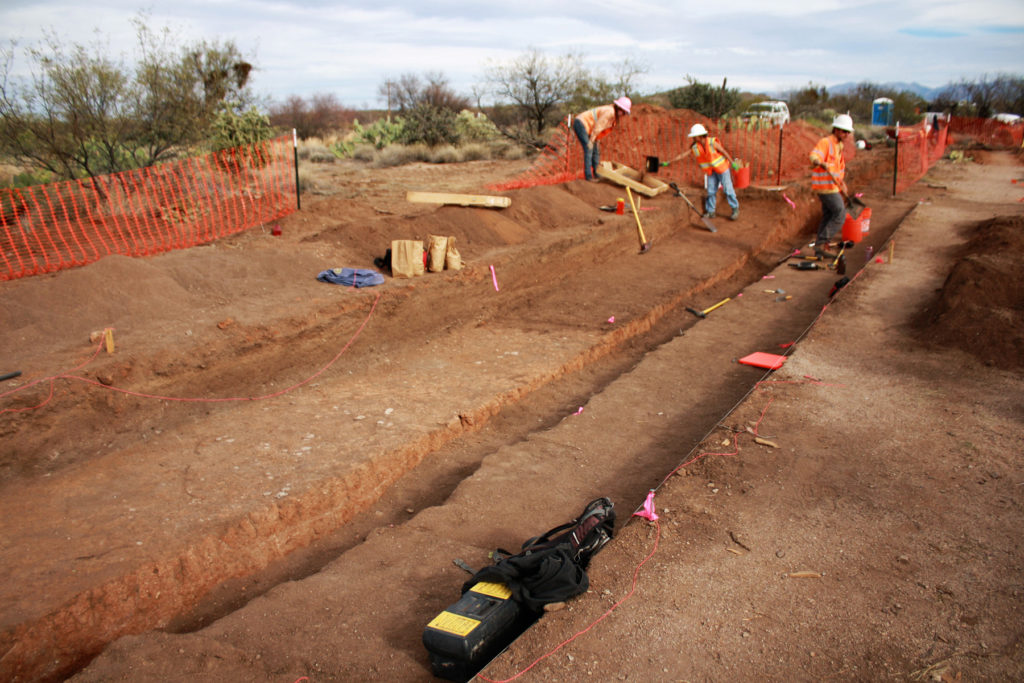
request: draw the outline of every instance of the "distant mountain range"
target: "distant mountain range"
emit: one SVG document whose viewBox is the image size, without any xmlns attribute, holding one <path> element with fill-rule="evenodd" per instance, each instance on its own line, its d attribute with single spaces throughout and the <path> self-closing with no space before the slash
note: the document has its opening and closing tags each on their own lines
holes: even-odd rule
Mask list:
<svg viewBox="0 0 1024 683">
<path fill-rule="evenodd" d="M 895 82 L 887 82 L 885 83 L 875 84 L 884 89 L 893 90 L 897 92 L 902 92 L 906 91 L 911 92 L 926 100 L 931 101 L 941 92 L 947 89 L 951 84 L 936 88 L 930 88 L 917 83 Z M 855 90 L 860 83 L 851 82 L 846 82 L 826 88 L 830 94 L 845 94 Z"/>
</svg>

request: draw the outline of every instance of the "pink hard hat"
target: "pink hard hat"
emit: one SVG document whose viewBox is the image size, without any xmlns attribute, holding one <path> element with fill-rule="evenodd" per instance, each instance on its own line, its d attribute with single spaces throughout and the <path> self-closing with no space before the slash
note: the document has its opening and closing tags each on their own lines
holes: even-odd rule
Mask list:
<svg viewBox="0 0 1024 683">
<path fill-rule="evenodd" d="M 631 99 L 625 96 L 614 100 L 614 104 L 620 108 L 627 114 L 629 114 L 631 109 Z"/>
</svg>

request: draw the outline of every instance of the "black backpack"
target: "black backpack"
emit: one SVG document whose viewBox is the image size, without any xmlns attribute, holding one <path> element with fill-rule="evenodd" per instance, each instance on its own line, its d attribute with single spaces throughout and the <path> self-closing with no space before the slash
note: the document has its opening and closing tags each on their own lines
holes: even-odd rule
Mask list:
<svg viewBox="0 0 1024 683">
<path fill-rule="evenodd" d="M 497 563 L 479 570 L 463 587 L 463 594 L 480 581 L 490 581 L 505 584 L 512 593 L 513 599 L 535 613 L 541 613 L 546 604 L 563 601 L 586 591 L 590 584 L 585 570 L 593 556 L 613 537 L 615 517 L 614 506 L 608 498 L 598 498 L 587 505 L 578 517 L 524 543 L 520 552 L 512 555 L 502 549 L 496 552 Z"/>
</svg>

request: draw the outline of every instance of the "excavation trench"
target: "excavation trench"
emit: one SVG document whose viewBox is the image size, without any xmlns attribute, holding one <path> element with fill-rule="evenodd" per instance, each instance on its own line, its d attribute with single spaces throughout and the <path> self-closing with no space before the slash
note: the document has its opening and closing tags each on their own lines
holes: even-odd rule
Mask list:
<svg viewBox="0 0 1024 683">
<path fill-rule="evenodd" d="M 102 519 L 93 519 L 98 547 L 74 556 L 76 572 L 50 606 L 23 596 L 4 626 L 2 669 L 20 680 L 60 678 L 77 669 L 118 636 L 159 628 L 178 633 L 200 631 L 279 585 L 314 575 L 381 533 L 399 527 L 425 509 L 465 505 L 449 498 L 462 482 L 480 476 L 480 464 L 499 449 L 540 440 L 662 346 L 701 323 L 684 309 L 734 296 L 776 270 L 777 259 L 805 239 L 816 207 L 813 198 L 795 193 L 799 208 L 790 211 L 775 194 L 749 195 L 744 212 L 765 217 L 755 225 L 723 226 L 716 243 L 683 218 L 685 208 L 662 199 L 648 229 L 657 238 L 653 252 L 637 256 L 629 228 L 605 220 L 565 225 L 518 244 L 493 249 L 463 272 L 356 294 L 343 302 L 316 302 L 260 324 L 238 323 L 222 341 L 205 345 L 202 359 L 171 361 L 182 387 L 200 389 L 214 378 L 240 395 L 257 390 L 259 368 L 273 367 L 277 386 L 289 386 L 326 364 L 344 343 L 352 342 L 345 359 L 312 383 L 270 406 L 256 402 L 196 407 L 171 415 L 136 398 L 106 398 L 107 406 L 134 417 L 120 433 L 154 422 L 162 426 L 144 445 L 97 434 L 90 456 L 63 466 L 57 477 L 71 491 L 91 482 L 89 468 L 101 461 L 112 472 L 129 463 L 157 474 L 146 481 L 175 484 L 152 491 L 154 521 L 160 508 L 175 510 L 173 523 L 146 542 L 144 551 L 124 547 L 138 530 L 133 511 L 122 539 Z M 700 401 L 651 431 L 645 462 L 606 480 L 600 493 L 627 506 L 651 486 L 751 388 L 751 369 L 730 363 L 711 370 Z M 746 345 L 762 349 L 800 335 L 824 303 L 820 285 L 793 303 L 779 305 L 772 329 L 751 327 Z M 876 206 L 871 242 L 880 244 L 908 208 Z M 136 357 L 132 365 L 106 358 L 95 371 L 111 377 L 139 377 L 155 367 Z M 360 451 L 366 458 L 344 467 L 309 453 Z M 47 477 L 30 482 L 30 494 L 46 495 L 55 489 Z M 390 427 L 385 416 L 392 403 L 409 421 Z M 482 368 L 481 375 L 443 375 L 455 366 Z M 167 447 L 185 441 L 189 459 L 180 462 Z M 47 587 L 54 573 L 39 573 L 27 583 Z M 275 492 L 263 478 L 295 478 Z M 154 373 L 153 393 L 167 385 L 166 373 Z M 305 239 L 306 244 L 322 244 L 328 229 Z M 350 411 L 339 395 L 359 399 Z M 522 191 L 515 199 L 529 204 L 531 191 Z M 422 390 L 431 377 L 439 384 L 432 392 Z M 312 450 L 295 447 L 307 440 L 317 444 Z M 499 538 L 477 539 L 480 549 Z M 288 415 L 284 423 L 272 416 L 277 410 Z M 224 496 L 233 486 L 248 493 Z M 273 422 L 272 435 L 257 427 Z M 658 277 L 636 277 L 649 269 Z M 102 444 L 116 452 L 100 455 Z"/>
</svg>

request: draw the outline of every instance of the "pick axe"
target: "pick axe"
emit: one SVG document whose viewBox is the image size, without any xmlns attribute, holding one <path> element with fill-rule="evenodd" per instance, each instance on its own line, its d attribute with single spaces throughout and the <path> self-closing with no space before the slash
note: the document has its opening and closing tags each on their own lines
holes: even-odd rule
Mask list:
<svg viewBox="0 0 1024 683">
<path fill-rule="evenodd" d="M 683 199 L 691 210 L 700 218 L 706 228 L 713 233 L 717 232 L 716 228 L 709 218 L 703 215 L 680 189 L 676 183 L 674 182 L 669 183 L 669 187 L 675 191 L 675 196 L 683 198 Z"/>
<path fill-rule="evenodd" d="M 699 318 L 706 318 L 708 314 L 731 300 L 731 297 L 728 297 L 723 300 L 706 309 L 699 311 L 690 307 L 686 307 L 686 310 Z"/>
</svg>

